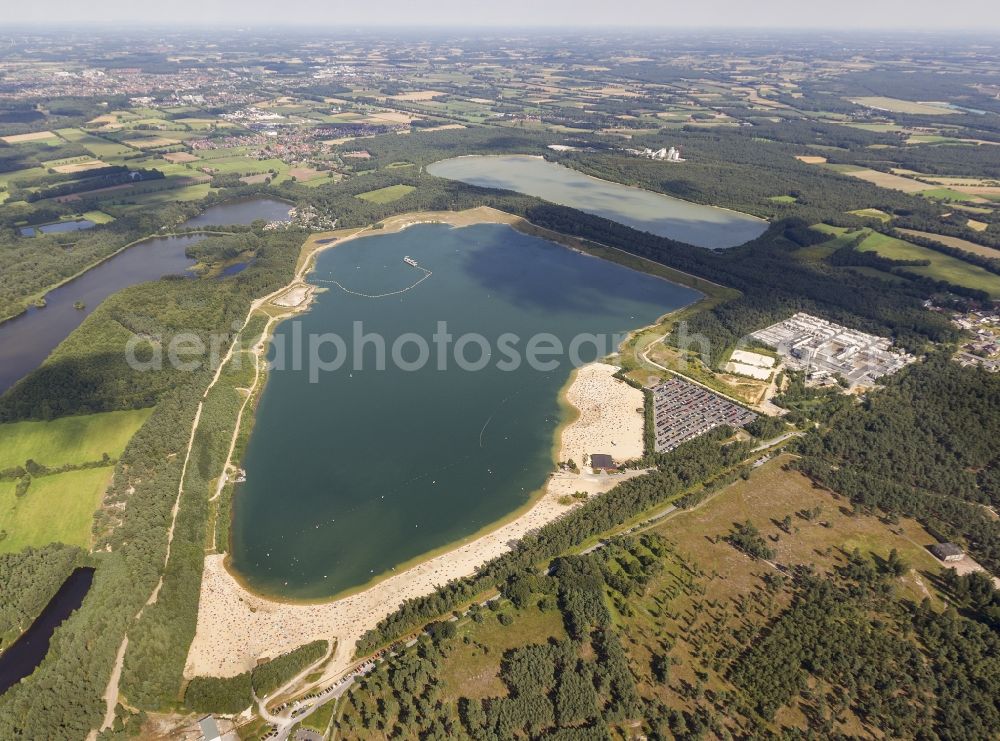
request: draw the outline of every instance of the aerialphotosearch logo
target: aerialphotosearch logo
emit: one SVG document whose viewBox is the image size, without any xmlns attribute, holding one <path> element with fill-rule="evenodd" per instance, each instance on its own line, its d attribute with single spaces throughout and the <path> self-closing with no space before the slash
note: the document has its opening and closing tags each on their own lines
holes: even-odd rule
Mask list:
<svg viewBox="0 0 1000 741">
<path fill-rule="evenodd" d="M 366 331 L 362 320 L 353 322 L 349 337 L 334 333 L 304 333 L 301 321 L 293 320 L 288 330 L 274 335 L 270 340 L 269 370 L 306 372 L 310 383 L 317 383 L 323 375 L 343 371 L 384 371 L 391 368 L 410 373 L 430 368 L 441 372 L 454 368 L 469 372 L 478 372 L 491 367 L 504 372 L 515 371 L 525 366 L 540 372 L 552 372 L 567 362 L 574 368 L 616 352 L 627 337 L 627 333 L 580 333 L 565 341 L 553 333 L 543 332 L 524 337 L 508 331 L 492 338 L 478 332 L 452 333 L 446 321 L 439 321 L 426 333 L 411 331 L 389 338 L 380 333 Z M 166 367 L 193 372 L 207 367 L 214 370 L 227 359 L 237 370 L 242 362 L 243 350 L 263 351 L 263 347 L 226 349 L 240 328 L 235 325 L 231 334 L 210 336 L 207 341 L 198 333 L 179 333 L 168 338 L 135 334 L 126 345 L 126 359 L 132 369 L 145 372 L 162 370 Z"/>
</svg>

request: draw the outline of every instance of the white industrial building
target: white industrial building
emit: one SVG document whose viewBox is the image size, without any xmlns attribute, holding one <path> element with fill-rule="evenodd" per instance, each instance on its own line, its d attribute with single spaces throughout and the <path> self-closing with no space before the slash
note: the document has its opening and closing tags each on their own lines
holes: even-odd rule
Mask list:
<svg viewBox="0 0 1000 741">
<path fill-rule="evenodd" d="M 839 376 L 846 380 L 849 387 L 873 385 L 879 377 L 893 374 L 916 359 L 911 355 L 893 349 L 891 339 L 868 334 L 801 312 L 788 319 L 756 332 L 750 336 L 776 349 L 789 368 L 806 372 L 808 380 L 819 382 Z"/>
</svg>

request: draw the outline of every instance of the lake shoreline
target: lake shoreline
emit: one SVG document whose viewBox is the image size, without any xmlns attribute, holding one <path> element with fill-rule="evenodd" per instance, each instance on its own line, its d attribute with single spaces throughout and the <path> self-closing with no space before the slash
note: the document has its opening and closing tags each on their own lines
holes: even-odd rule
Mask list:
<svg viewBox="0 0 1000 741">
<path fill-rule="evenodd" d="M 375 582 L 323 600 L 305 601 L 265 596 L 250 590 L 228 565 L 225 554 L 206 555 L 202 580 L 196 634 L 189 650 L 184 676 L 233 676 L 251 667 L 262 656 L 275 656 L 311 640 L 337 638 L 338 646 L 334 659 L 324 670 L 324 679 L 331 679 L 350 668 L 356 641 L 403 602 L 429 593 L 451 580 L 469 576 L 480 566 L 508 551 L 519 538 L 554 521 L 583 503 L 580 499 L 565 500 L 581 490 L 591 497 L 605 493 L 617 484 L 644 472 L 634 470 L 615 475 L 556 471 L 550 474 L 544 487 L 522 507 L 502 521 L 489 524 L 485 531 L 421 556 L 410 567 L 399 566 Z M 612 388 L 623 393 L 610 395 L 622 401 L 615 413 L 628 414 L 642 404 L 642 392 L 613 377 L 618 368 L 604 363 L 590 363 L 577 370 L 560 396 L 569 399 L 583 374 L 591 374 L 599 380 L 583 390 L 594 404 L 607 399 Z M 559 446 L 571 430 L 586 436 L 592 422 L 576 430 L 585 419 L 583 413 L 559 429 Z M 631 447 L 642 450 L 642 425 L 635 425 Z"/>
<path fill-rule="evenodd" d="M 388 218 L 373 226 L 313 234 L 307 241 L 297 264 L 296 277 L 284 287 L 275 291 L 268 302 L 275 310 L 262 312 L 268 319 L 258 344 L 264 349 L 254 355 L 261 362 L 279 324 L 309 311 L 317 294 L 328 289 L 308 283 L 308 276 L 315 270 L 317 258 L 325 251 L 362 237 L 392 234 L 421 224 L 443 224 L 458 228 L 480 224 L 502 224 L 526 235 L 547 240 L 572 251 L 598 259 L 609 259 L 589 252 L 583 240 L 539 227 L 521 217 L 490 207 L 483 206 L 456 212 L 411 212 Z M 249 592 L 271 600 L 294 605 L 322 604 L 362 592 L 400 572 L 474 541 L 510 523 L 530 510 L 545 494 L 545 485 L 529 493 L 525 502 L 467 535 L 440 545 L 407 559 L 361 583 L 321 597 L 303 598 L 272 592 L 260 587 L 232 564 L 235 506 L 229 505 L 228 540 L 225 553 L 225 568 L 233 579 Z M 630 331 L 628 337 L 659 324 L 672 314 L 687 308 L 705 299 L 707 281 L 615 249 L 616 254 L 628 255 L 633 261 L 608 260 L 624 267 L 676 285 L 682 285 L 704 294 L 690 303 L 670 310 L 657 318 L 653 323 Z M 562 448 L 561 436 L 564 429 L 580 416 L 579 410 L 568 401 L 568 390 L 581 369 L 575 368 L 556 394 L 561 414 L 550 445 L 550 459 L 553 467 L 557 466 Z M 259 385 L 250 391 L 255 398 L 254 409 L 247 422 L 250 430 L 256 423 L 256 410 L 267 382 L 267 374 L 263 369 L 259 375 Z M 226 470 L 238 467 L 238 461 L 227 461 Z M 642 270 L 629 263 L 635 261 L 652 269 Z M 239 494 L 233 491 L 232 503 Z"/>
<path fill-rule="evenodd" d="M 308 625 L 337 625 L 338 654 L 327 669 L 327 678 L 349 668 L 355 641 L 379 620 L 372 616 L 391 613 L 402 601 L 428 593 L 452 579 L 470 575 L 481 564 L 500 555 L 528 532 L 553 521 L 577 504 L 563 505 L 557 501 L 580 490 L 596 496 L 639 472 L 590 479 L 558 470 L 557 464 L 566 432 L 580 423 L 584 413 L 569 401 L 572 386 L 579 380 L 581 370 L 600 364 L 592 363 L 573 371 L 558 393 L 562 418 L 554 433 L 550 453 L 556 471 L 549 476 L 544 486 L 530 494 L 525 504 L 467 536 L 416 556 L 360 585 L 326 597 L 306 600 L 260 592 L 232 567 L 230 560 L 231 542 L 227 552 L 206 555 L 196 636 L 189 650 L 185 676 L 230 676 L 244 670 L 268 650 L 273 657 L 315 637 L 331 637 L 327 629 L 309 632 Z M 266 349 L 279 322 L 309 310 L 317 288 L 306 280 L 320 254 L 343 243 L 367 236 L 397 232 L 418 224 L 439 223 L 457 228 L 485 223 L 504 224 L 529 235 L 543 238 L 572 250 L 595 257 L 581 246 L 581 241 L 540 228 L 517 216 L 485 206 L 460 212 L 417 212 L 391 217 L 378 225 L 351 230 L 314 234 L 303 247 L 294 279 L 251 311 L 261 311 L 269 303 L 275 312 L 262 311 L 269 319 L 258 344 Z M 673 283 L 705 285 L 703 279 L 678 273 L 676 281 L 654 271 L 647 273 Z M 641 391 L 626 387 L 638 395 L 620 410 L 624 415 L 642 406 Z M 634 449 L 642 451 L 642 425 L 636 426 Z M 339 618 L 331 614 L 339 607 L 361 617 Z M 304 621 L 302 631 L 288 637 L 288 625 Z M 262 373 L 260 382 L 251 392 L 258 400 L 267 376 Z M 700 298 L 666 313 L 664 317 L 705 299 L 704 292 Z M 236 651 L 216 649 L 219 644 L 241 644 Z M 253 426 L 255 414 L 251 414 L 242 424 Z M 349 606 L 366 603 L 361 614 Z M 259 364 L 267 353 L 254 353 Z M 440 573 L 441 564 L 448 564 L 448 574 Z M 637 257 L 651 266 L 666 267 Z M 278 621 L 270 626 L 270 614 Z M 616 378 L 610 382 L 627 386 Z M 378 596 L 375 605 L 367 603 Z"/>
<path fill-rule="evenodd" d="M 742 246 L 760 237 L 771 225 L 767 219 L 732 208 L 694 201 L 667 193 L 599 177 L 542 155 L 520 154 L 481 155 L 469 154 L 444 159 L 431 163 L 424 168 L 427 173 L 435 177 L 491 189 L 508 190 L 565 206 L 618 223 L 638 231 L 716 252 Z M 487 179 L 491 182 L 481 182 L 477 175 L 460 173 L 445 174 L 449 163 L 469 162 L 492 159 L 502 166 L 517 162 L 530 162 L 553 167 L 553 172 L 564 171 L 593 184 L 604 191 L 606 198 L 613 189 L 622 189 L 629 194 L 623 197 L 621 192 L 612 194 L 610 199 L 618 204 L 618 212 L 613 215 L 606 212 L 607 208 L 588 208 L 575 203 L 575 195 L 569 202 L 552 189 L 550 179 L 535 183 L 543 187 L 533 190 L 530 181 L 532 173 L 521 173 L 522 183 L 521 188 L 510 182 L 503 182 L 503 175 Z M 739 222 L 744 226 L 752 222 L 763 227 L 760 231 L 737 242 L 724 244 L 702 243 L 706 235 L 689 232 L 680 234 L 657 223 L 659 218 L 671 223 L 687 221 L 690 214 L 669 213 L 666 217 L 653 218 L 647 214 L 640 215 L 633 209 L 638 205 L 635 199 L 659 199 L 652 210 L 659 214 L 664 210 L 670 212 L 674 205 L 704 213 L 730 214 L 737 221 L 729 224 L 713 223 L 717 237 L 737 227 Z M 571 183 L 574 188 L 581 183 Z M 648 202 L 641 205 L 649 208 Z"/>
</svg>

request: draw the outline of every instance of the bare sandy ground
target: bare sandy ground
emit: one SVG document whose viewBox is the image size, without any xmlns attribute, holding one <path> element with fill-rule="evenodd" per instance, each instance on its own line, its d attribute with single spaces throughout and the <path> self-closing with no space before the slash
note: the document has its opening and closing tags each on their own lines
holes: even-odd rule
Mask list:
<svg viewBox="0 0 1000 741">
<path fill-rule="evenodd" d="M 38 141 L 58 138 L 57 135 L 50 131 L 42 131 L 29 133 L 12 135 L 0 137 L 0 139 L 6 143 L 11 144 Z"/>
<path fill-rule="evenodd" d="M 464 125 L 460 124 L 445 124 L 443 125 L 429 127 L 425 127 L 417 130 L 418 132 L 431 132 L 449 130 L 463 129 L 468 128 Z"/>
<path fill-rule="evenodd" d="M 259 658 L 276 656 L 315 639 L 337 639 L 336 653 L 324 670 L 324 679 L 333 679 L 349 669 L 356 640 L 405 600 L 424 595 L 451 580 L 472 574 L 479 566 L 511 549 L 512 544 L 529 532 L 555 520 L 575 506 L 559 503 L 561 496 L 581 491 L 594 495 L 608 491 L 617 483 L 641 472 L 635 471 L 620 475 L 554 473 L 547 482 L 543 495 L 523 514 L 484 535 L 390 577 L 354 595 L 323 604 L 290 604 L 263 598 L 242 587 L 226 569 L 223 554 L 207 555 L 201 589 L 196 635 L 189 652 L 184 675 L 232 676 L 252 667 Z M 573 404 L 580 403 L 580 417 L 562 428 L 561 448 L 597 452 L 613 449 L 619 458 L 636 457 L 642 453 L 642 416 L 635 411 L 642 406 L 642 393 L 610 377 L 618 369 L 604 364 L 582 367 L 565 395 Z"/>
<path fill-rule="evenodd" d="M 296 307 L 300 307 L 310 296 L 313 290 L 312 286 L 306 284 L 302 284 L 294 287 L 280 296 L 272 300 L 272 303 L 278 306 L 291 308 Z"/>
<path fill-rule="evenodd" d="M 898 190 L 908 193 L 913 193 L 931 189 L 928 184 L 909 178 L 889 173 L 868 169 L 861 169 L 854 171 L 849 171 L 842 174 L 867 181 L 881 187 Z"/>
<path fill-rule="evenodd" d="M 579 417 L 564 429 L 561 438 L 560 461 L 572 460 L 581 466 L 585 455 L 603 453 L 612 455 L 617 463 L 639 458 L 643 455 L 644 399 L 641 391 L 613 377 L 619 369 L 615 366 L 602 363 L 593 363 L 578 369 L 572 383 L 565 393 L 566 400 L 579 411 Z"/>
<path fill-rule="evenodd" d="M 63 174 L 72 174 L 100 168 L 107 167 L 106 163 L 97 159 L 93 159 L 88 161 L 72 163 L 52 167 L 55 172 Z"/>
</svg>

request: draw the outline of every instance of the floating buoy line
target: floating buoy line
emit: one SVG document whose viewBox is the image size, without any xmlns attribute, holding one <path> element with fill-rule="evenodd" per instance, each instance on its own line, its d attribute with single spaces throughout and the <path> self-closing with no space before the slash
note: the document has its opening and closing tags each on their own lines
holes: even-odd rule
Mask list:
<svg viewBox="0 0 1000 741">
<path fill-rule="evenodd" d="M 422 277 L 414 283 L 406 288 L 400 290 L 379 294 L 369 294 L 352 290 L 346 287 L 338 281 L 334 280 L 316 279 L 316 282 L 334 285 L 349 294 L 367 298 L 375 299 L 388 297 L 402 294 L 414 289 L 421 283 L 430 277 L 433 273 L 429 270 L 421 266 L 414 260 L 408 256 L 403 259 L 406 264 L 424 273 Z"/>
</svg>

